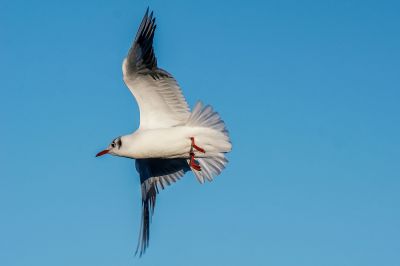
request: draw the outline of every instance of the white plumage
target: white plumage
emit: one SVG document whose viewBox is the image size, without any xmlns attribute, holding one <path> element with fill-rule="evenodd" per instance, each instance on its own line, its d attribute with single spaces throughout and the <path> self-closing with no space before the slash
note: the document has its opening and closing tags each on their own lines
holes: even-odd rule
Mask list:
<svg viewBox="0 0 400 266">
<path fill-rule="evenodd" d="M 140 26 L 134 42 L 122 64 L 123 77 L 126 84 L 138 104 L 140 112 L 140 126 L 134 133 L 116 138 L 107 149 L 97 154 L 97 157 L 107 153 L 114 155 L 136 159 L 136 168 L 139 173 L 142 186 L 142 220 L 137 251 L 141 256 L 145 251 L 149 242 L 150 221 L 153 212 L 158 191 L 180 179 L 188 171 L 193 171 L 199 182 L 210 181 L 224 169 L 227 163 L 225 154 L 231 150 L 230 139 L 224 123 L 211 106 L 204 106 L 201 102 L 197 103 L 191 112 L 179 86 L 173 76 L 166 71 L 157 67 L 157 62 L 152 45 L 156 26 L 152 11 L 150 15 L 147 10 Z"/>
</svg>

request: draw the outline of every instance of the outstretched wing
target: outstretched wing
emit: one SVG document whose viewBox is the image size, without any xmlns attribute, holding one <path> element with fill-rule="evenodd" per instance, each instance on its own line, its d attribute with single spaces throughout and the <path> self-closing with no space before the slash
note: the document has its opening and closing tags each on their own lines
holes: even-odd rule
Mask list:
<svg viewBox="0 0 400 266">
<path fill-rule="evenodd" d="M 175 182 L 181 178 L 190 168 L 185 159 L 161 159 L 156 158 L 152 159 L 136 159 L 136 170 L 139 172 L 140 176 L 142 195 L 142 218 L 141 223 L 138 243 L 136 251 L 140 256 L 144 253 L 149 244 L 150 228 L 150 224 L 156 202 L 156 198 L 158 191 Z"/>
<path fill-rule="evenodd" d="M 190 114 L 190 110 L 179 86 L 173 76 L 166 71 L 157 67 L 157 60 L 154 53 L 153 42 L 156 26 L 152 11 L 150 14 L 147 9 L 135 38 L 135 40 L 122 66 L 125 83 L 135 98 L 139 106 L 140 114 L 140 127 L 145 129 L 170 127 L 182 124 L 186 122 Z"/>
</svg>

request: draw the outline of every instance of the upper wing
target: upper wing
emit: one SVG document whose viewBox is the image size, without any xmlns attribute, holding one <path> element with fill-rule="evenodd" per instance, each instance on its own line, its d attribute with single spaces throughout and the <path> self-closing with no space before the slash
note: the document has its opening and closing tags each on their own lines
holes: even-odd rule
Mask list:
<svg viewBox="0 0 400 266">
<path fill-rule="evenodd" d="M 190 115 L 190 111 L 187 103 L 178 84 L 171 74 L 157 67 L 157 60 L 154 53 L 153 42 L 156 26 L 152 11 L 149 16 L 147 9 L 135 38 L 135 40 L 128 54 L 123 63 L 123 70 L 124 80 L 139 105 L 140 115 L 140 127 L 146 129 L 169 127 L 185 123 Z"/>
<path fill-rule="evenodd" d="M 142 195 L 142 217 L 138 245 L 136 251 L 141 256 L 149 245 L 150 225 L 151 218 L 153 214 L 156 201 L 156 196 L 159 190 L 179 180 L 190 168 L 185 159 L 160 159 L 157 158 L 153 159 L 136 159 L 136 168 L 140 175 Z"/>
</svg>

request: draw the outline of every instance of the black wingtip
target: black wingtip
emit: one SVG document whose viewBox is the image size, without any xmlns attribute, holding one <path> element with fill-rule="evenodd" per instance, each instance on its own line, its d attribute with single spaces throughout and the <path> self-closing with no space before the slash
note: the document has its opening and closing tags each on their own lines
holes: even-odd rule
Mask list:
<svg viewBox="0 0 400 266">
<path fill-rule="evenodd" d="M 157 190 L 155 185 L 153 185 L 150 189 L 147 196 L 148 197 L 143 200 L 142 201 L 142 216 L 139 237 L 137 247 L 135 252 L 135 256 L 139 255 L 139 259 L 142 255 L 144 255 L 149 245 L 150 235 L 150 225 L 155 206 Z"/>
<path fill-rule="evenodd" d="M 146 9 L 145 13 L 142 20 L 146 20 L 149 16 L 149 14 L 150 10 L 149 5 Z"/>
</svg>

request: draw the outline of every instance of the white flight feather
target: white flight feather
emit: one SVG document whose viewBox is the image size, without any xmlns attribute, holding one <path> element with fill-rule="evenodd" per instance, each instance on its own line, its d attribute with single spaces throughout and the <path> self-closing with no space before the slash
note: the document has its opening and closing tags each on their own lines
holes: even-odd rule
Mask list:
<svg viewBox="0 0 400 266">
<path fill-rule="evenodd" d="M 163 76 L 154 79 L 151 75 L 135 75 L 133 78 L 126 74 L 126 58 L 123 64 L 124 81 L 136 100 L 138 104 L 140 112 L 140 129 L 147 129 L 166 128 L 178 125 L 183 125 L 188 119 L 190 112 L 188 105 L 177 82 L 173 77 Z"/>
</svg>

